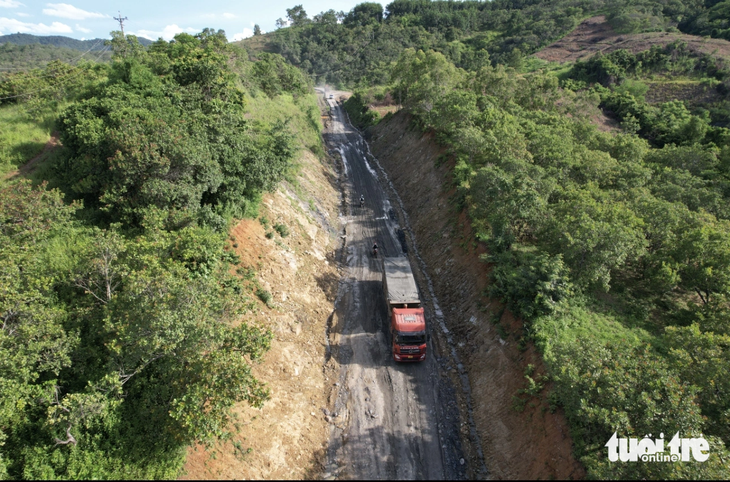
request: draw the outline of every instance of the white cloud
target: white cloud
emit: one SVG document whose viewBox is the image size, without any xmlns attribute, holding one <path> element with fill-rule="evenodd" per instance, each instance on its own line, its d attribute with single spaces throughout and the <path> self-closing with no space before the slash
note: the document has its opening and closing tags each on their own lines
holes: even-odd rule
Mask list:
<svg viewBox="0 0 730 482">
<path fill-rule="evenodd" d="M 82 20 L 92 18 L 105 18 L 109 16 L 100 13 L 88 12 L 68 4 L 63 3 L 55 4 L 48 3 L 47 6 L 52 8 L 43 9 L 43 13 L 50 16 L 55 16 L 75 20 Z"/>
<path fill-rule="evenodd" d="M 17 12 L 19 13 L 16 13 L 17 16 L 22 17 L 30 17 L 31 15 L 27 13 Z"/>
<path fill-rule="evenodd" d="M 253 30 L 248 28 L 243 28 L 243 32 L 234 34 L 233 39 L 233 41 L 237 41 L 253 36 Z"/>
<path fill-rule="evenodd" d="M 237 18 L 238 17 L 234 14 L 230 13 L 224 13 L 223 16 L 224 18 L 229 19 Z"/>
<path fill-rule="evenodd" d="M 20 6 L 24 6 L 25 5 L 15 0 L 0 0 L 0 8 L 16 8 Z"/>
<path fill-rule="evenodd" d="M 76 24 L 75 28 L 77 29 L 75 30 L 85 33 L 91 33 L 92 31 L 91 29 L 85 28 L 81 26 L 78 24 Z"/>
<path fill-rule="evenodd" d="M 166 40 L 172 40 L 176 34 L 184 32 L 184 30 L 175 24 L 165 26 L 161 34 L 161 36 Z"/>
<path fill-rule="evenodd" d="M 134 35 L 138 37 L 142 37 L 150 40 L 155 41 L 160 37 L 162 33 L 157 31 L 141 30 L 139 30 L 135 32 L 126 32 L 126 33 Z"/>
<path fill-rule="evenodd" d="M 5 18 L 0 18 L 0 32 L 13 33 L 23 33 L 38 34 L 42 35 L 49 34 L 72 33 L 73 31 L 71 27 L 59 22 L 54 22 L 49 26 L 42 23 L 36 24 L 22 22 L 18 20 Z"/>
<path fill-rule="evenodd" d="M 193 33 L 198 33 L 200 30 L 190 27 L 184 29 L 174 24 L 166 26 L 162 31 L 139 30 L 133 34 L 139 37 L 143 37 L 154 41 L 161 37 L 168 41 L 172 40 L 176 34 L 184 32 Z"/>
</svg>

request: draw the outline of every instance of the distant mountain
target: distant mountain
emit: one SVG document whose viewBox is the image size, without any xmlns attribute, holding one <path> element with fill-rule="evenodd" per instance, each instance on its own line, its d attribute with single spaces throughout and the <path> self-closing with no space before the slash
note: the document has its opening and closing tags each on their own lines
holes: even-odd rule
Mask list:
<svg viewBox="0 0 730 482">
<path fill-rule="evenodd" d="M 74 65 L 80 60 L 104 63 L 111 61 L 111 49 L 104 50 L 82 51 L 71 48 L 37 43 L 24 45 L 19 45 L 7 42 L 0 44 L 0 73 L 38 68 L 43 68 L 50 62 L 57 60 Z"/>
<path fill-rule="evenodd" d="M 5 35 L 0 36 L 0 44 L 9 43 L 19 45 L 28 45 L 37 44 L 68 48 L 81 51 L 99 51 L 104 50 L 104 39 L 79 40 L 63 36 L 39 36 L 20 33 Z M 147 46 L 154 42 L 138 36 L 138 40 L 143 46 Z"/>
</svg>

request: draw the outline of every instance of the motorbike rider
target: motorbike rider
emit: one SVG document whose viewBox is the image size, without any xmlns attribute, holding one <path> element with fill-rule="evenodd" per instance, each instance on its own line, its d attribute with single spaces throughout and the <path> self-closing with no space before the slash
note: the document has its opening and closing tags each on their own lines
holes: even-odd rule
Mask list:
<svg viewBox="0 0 730 482">
<path fill-rule="evenodd" d="M 360 200 L 360 205 L 363 206 L 365 201 L 364 195 L 362 194 L 361 193 Z"/>
<path fill-rule="evenodd" d="M 377 242 L 375 242 L 373 246 L 372 251 L 374 255 L 377 255 L 378 247 Z"/>
</svg>

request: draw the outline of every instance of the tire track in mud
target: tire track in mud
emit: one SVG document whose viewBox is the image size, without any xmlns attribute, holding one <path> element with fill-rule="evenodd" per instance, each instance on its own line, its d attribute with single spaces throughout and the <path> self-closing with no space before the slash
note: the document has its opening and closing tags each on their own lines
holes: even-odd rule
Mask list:
<svg viewBox="0 0 730 482">
<path fill-rule="evenodd" d="M 359 133 L 345 122 L 345 115 L 341 107 L 330 100 L 334 118 L 324 136 L 330 151 L 340 155 L 339 172 L 343 204 L 340 218 L 343 228 L 343 241 L 339 256 L 343 270 L 334 311 L 330 317 L 327 333 L 328 362 L 339 364 L 339 376 L 331 398 L 332 412 L 327 414 L 330 425 L 330 441 L 326 456 L 325 479 L 393 479 L 464 479 L 467 474 L 459 428 L 461 423 L 456 391 L 450 379 L 439 370 L 443 357 L 453 357 L 453 350 L 439 350 L 441 343 L 431 343 L 426 361 L 414 364 L 395 364 L 390 353 L 387 309 L 382 293 L 382 276 L 381 259 L 372 257 L 370 248 L 376 240 L 380 248 L 379 256 L 403 256 L 408 252 L 407 233 L 414 247 L 413 236 L 409 229 L 401 229 L 387 193 L 393 189 L 381 185 L 382 169 L 369 152 L 369 148 Z M 433 307 L 426 306 L 430 332 L 439 310 L 431 285 L 428 294 Z M 417 266 L 412 258 L 413 270 L 422 270 L 423 260 Z M 361 208 L 358 199 L 362 193 L 367 203 Z M 487 474 L 480 468 L 472 469 L 472 473 Z M 402 202 L 396 197 L 403 215 Z"/>
</svg>

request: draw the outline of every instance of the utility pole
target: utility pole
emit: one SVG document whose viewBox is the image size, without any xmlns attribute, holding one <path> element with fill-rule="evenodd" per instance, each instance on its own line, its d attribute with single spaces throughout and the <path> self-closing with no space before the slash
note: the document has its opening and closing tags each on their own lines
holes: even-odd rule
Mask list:
<svg viewBox="0 0 730 482">
<path fill-rule="evenodd" d="M 120 11 L 118 11 L 119 15 L 119 17 L 114 17 L 112 18 L 116 20 L 120 23 L 120 27 L 122 34 L 122 38 L 124 38 L 123 22 L 129 18 L 125 17 L 121 17 L 121 15 Z"/>
</svg>

